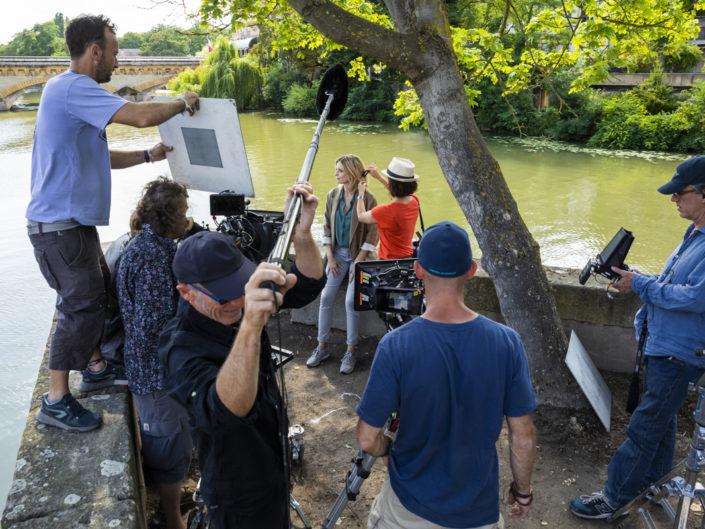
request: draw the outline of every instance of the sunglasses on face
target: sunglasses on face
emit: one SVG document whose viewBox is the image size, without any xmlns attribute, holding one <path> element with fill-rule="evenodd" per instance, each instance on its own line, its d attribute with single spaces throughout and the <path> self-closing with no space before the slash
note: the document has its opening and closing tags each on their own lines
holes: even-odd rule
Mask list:
<svg viewBox="0 0 705 529">
<path fill-rule="evenodd" d="M 217 297 L 203 289 L 194 284 L 191 284 L 191 286 L 200 292 L 204 294 L 217 302 L 221 305 L 223 305 L 227 304 L 230 300 L 228 300 L 221 298 Z"/>
<path fill-rule="evenodd" d="M 687 188 L 678 192 L 673 193 L 673 195 L 678 196 L 683 196 L 687 194 L 696 192 L 696 190 L 694 188 L 690 187 L 691 188 Z"/>
</svg>

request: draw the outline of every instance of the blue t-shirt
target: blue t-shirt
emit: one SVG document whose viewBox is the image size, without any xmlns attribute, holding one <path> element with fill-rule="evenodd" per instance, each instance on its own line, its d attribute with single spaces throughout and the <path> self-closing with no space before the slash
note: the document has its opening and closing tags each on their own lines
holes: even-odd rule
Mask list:
<svg viewBox="0 0 705 529">
<path fill-rule="evenodd" d="M 36 120 L 32 155 L 31 196 L 26 213 L 26 218 L 39 222 L 53 222 L 73 219 L 83 225 L 108 225 L 110 213 L 111 189 L 110 160 L 105 128 L 112 117 L 127 101 L 110 93 L 89 77 L 75 72 L 70 69 L 48 81 L 43 91 Z"/>
<path fill-rule="evenodd" d="M 499 518 L 498 461 L 495 445 L 502 427 L 504 416 L 517 417 L 531 413 L 537 407 L 525 352 L 517 332 L 479 315 L 472 321 L 460 324 L 445 324 L 417 318 L 383 337 L 376 352 L 367 386 L 356 411 L 361 419 L 373 427 L 382 427 L 392 412 L 399 410 L 399 426 L 390 450 L 389 471 L 392 488 L 408 510 L 429 521 L 447 527 L 471 527 L 495 523 Z"/>
</svg>

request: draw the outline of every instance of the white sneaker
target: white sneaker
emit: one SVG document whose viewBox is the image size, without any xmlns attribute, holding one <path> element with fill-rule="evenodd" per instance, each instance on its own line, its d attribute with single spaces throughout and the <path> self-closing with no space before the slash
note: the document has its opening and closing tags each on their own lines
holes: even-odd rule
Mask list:
<svg viewBox="0 0 705 529">
<path fill-rule="evenodd" d="M 329 358 L 330 354 L 327 352 L 326 348 L 322 348 L 319 344 L 313 351 L 306 363 L 308 368 L 312 368 L 317 366 L 323 361 Z"/>
<path fill-rule="evenodd" d="M 342 359 L 340 367 L 340 374 L 349 374 L 353 372 L 356 362 L 355 354 L 351 351 L 346 351 Z"/>
</svg>

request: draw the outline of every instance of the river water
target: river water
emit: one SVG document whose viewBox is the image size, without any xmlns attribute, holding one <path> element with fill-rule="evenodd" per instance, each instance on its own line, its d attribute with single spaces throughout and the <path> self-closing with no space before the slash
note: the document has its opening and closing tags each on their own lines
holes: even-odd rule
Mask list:
<svg viewBox="0 0 705 529">
<path fill-rule="evenodd" d="M 657 272 L 672 249 L 677 245 L 688 223 L 679 218 L 668 198 L 658 194 L 654 189 L 669 179 L 682 156 L 589 150 L 565 144 L 509 139 L 488 139 L 490 149 L 500 163 L 524 219 L 540 246 L 545 265 L 579 267 L 601 250 L 621 226 L 633 231 L 636 238 L 627 262 L 646 271 Z M 0 331 L 3 359 L 0 369 L 0 385 L 5 393 L 0 402 L 0 510 L 4 506 L 36 376 L 51 325 L 54 296 L 39 273 L 26 235 L 24 214 L 29 195 L 30 165 L 34 112 L 0 112 L 0 206 L 4 228 L 0 233 L 0 291 L 4 293 L 0 308 Z M 447 219 L 468 226 L 441 173 L 426 132 L 404 133 L 389 125 L 359 124 L 335 121 L 325 127 L 310 180 L 321 199 L 334 184 L 334 160 L 343 153 L 356 153 L 367 163 L 375 161 L 382 170 L 394 155 L 413 159 L 419 176 L 419 194 L 425 225 Z M 256 196 L 251 205 L 259 209 L 280 209 L 285 190 L 297 177 L 317 122 L 312 120 L 293 120 L 262 113 L 240 114 L 241 125 Z M 166 162 L 153 165 L 144 164 L 113 173 L 113 193 L 110 225 L 99 229 L 102 241 L 110 241 L 127 231 L 129 216 L 145 182 L 169 171 Z M 139 130 L 111 125 L 107 131 L 112 148 L 143 149 L 160 140 L 156 129 Z M 209 222 L 207 194 L 191 190 L 190 213 L 197 221 Z M 375 180 L 369 186 L 381 203 L 389 199 Z M 316 231 L 320 236 L 323 211 L 321 206 Z"/>
</svg>

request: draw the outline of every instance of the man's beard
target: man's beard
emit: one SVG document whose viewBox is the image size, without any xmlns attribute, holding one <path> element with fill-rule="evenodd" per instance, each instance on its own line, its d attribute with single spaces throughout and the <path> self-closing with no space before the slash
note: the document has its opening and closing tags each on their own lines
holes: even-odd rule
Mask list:
<svg viewBox="0 0 705 529">
<path fill-rule="evenodd" d="M 105 58 L 101 56 L 101 59 L 98 65 L 96 72 L 96 81 L 100 84 L 109 82 L 111 78 L 112 73 L 112 69 L 108 69 L 105 63 Z"/>
</svg>

